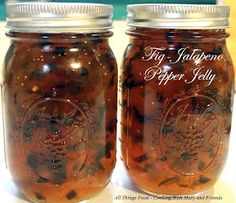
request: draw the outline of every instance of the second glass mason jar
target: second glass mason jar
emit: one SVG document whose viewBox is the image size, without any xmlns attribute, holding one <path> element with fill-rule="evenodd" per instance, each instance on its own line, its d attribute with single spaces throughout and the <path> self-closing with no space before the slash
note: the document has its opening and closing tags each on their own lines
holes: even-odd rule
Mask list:
<svg viewBox="0 0 236 203">
<path fill-rule="evenodd" d="M 5 60 L 3 92 L 5 127 L 5 146 L 7 166 L 15 183 L 27 198 L 34 202 L 58 203 L 63 202 L 76 202 L 88 199 L 100 192 L 108 183 L 115 164 L 116 146 L 117 72 L 116 60 L 109 46 L 108 38 L 113 34 L 110 30 L 112 23 L 112 6 L 99 4 L 55 3 L 14 3 L 8 5 L 8 20 L 7 25 L 9 29 L 7 35 L 12 41 Z"/>
<path fill-rule="evenodd" d="M 130 37 L 130 42 L 125 52 L 123 64 L 121 70 L 121 99 L 120 103 L 122 110 L 121 120 L 122 144 L 122 158 L 131 178 L 140 189 L 149 193 L 174 195 L 195 194 L 209 189 L 217 180 L 224 166 L 228 150 L 231 125 L 233 97 L 234 93 L 234 74 L 231 59 L 226 47 L 226 39 L 229 35 L 224 31 L 228 24 L 229 8 L 222 6 L 188 5 L 129 5 L 128 10 L 128 23 L 130 27 L 127 32 Z"/>
</svg>

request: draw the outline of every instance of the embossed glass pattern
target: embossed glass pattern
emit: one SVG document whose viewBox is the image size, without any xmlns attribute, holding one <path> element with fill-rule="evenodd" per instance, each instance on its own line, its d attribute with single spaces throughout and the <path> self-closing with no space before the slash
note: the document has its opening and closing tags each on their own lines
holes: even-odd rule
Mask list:
<svg viewBox="0 0 236 203">
<path fill-rule="evenodd" d="M 5 61 L 3 92 L 5 124 L 5 146 L 7 166 L 15 183 L 30 201 L 37 202 L 59 203 L 64 202 L 76 202 L 90 198 L 102 190 L 108 182 L 115 164 L 116 144 L 116 116 L 117 94 L 117 68 L 115 58 L 109 46 L 108 38 L 113 34 L 109 31 L 99 33 L 75 34 L 54 34 L 18 33 L 10 31 L 7 35 L 12 39 Z"/>
<path fill-rule="evenodd" d="M 149 193 L 174 195 L 194 194 L 207 190 L 217 181 L 223 169 L 227 156 L 231 124 L 234 89 L 234 74 L 231 59 L 226 46 L 226 38 L 228 34 L 223 30 L 184 30 L 131 27 L 127 32 L 130 37 L 130 42 L 125 52 L 121 70 L 120 85 L 121 98 L 120 102 L 121 110 L 121 130 L 122 158 L 130 177 L 139 188 Z"/>
</svg>

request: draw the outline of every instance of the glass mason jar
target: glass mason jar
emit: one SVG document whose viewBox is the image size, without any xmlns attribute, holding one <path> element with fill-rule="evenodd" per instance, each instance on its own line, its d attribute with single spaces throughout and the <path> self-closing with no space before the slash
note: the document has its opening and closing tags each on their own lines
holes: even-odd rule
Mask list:
<svg viewBox="0 0 236 203">
<path fill-rule="evenodd" d="M 10 30 L 7 34 L 11 39 L 11 45 L 7 53 L 5 61 L 3 92 L 5 127 L 5 146 L 7 166 L 15 183 L 27 198 L 34 202 L 58 203 L 63 202 L 76 202 L 88 199 L 100 192 L 108 183 L 115 164 L 116 146 L 117 75 L 117 69 L 116 60 L 109 46 L 108 38 L 113 34 L 110 30 L 112 23 L 112 6 L 99 4 L 41 3 L 8 4 L 8 21 L 7 25 Z"/>
<path fill-rule="evenodd" d="M 130 27 L 127 32 L 130 37 L 130 42 L 125 52 L 120 81 L 121 91 L 121 107 L 122 157 L 129 175 L 134 183 L 142 190 L 150 193 L 174 195 L 193 194 L 205 191 L 214 185 L 223 169 L 227 156 L 231 126 L 232 110 L 234 91 L 234 74 L 231 59 L 226 46 L 226 39 L 229 35 L 224 31 L 228 24 L 229 8 L 224 6 L 170 5 L 161 5 L 132 5 L 128 7 L 128 23 Z"/>
</svg>

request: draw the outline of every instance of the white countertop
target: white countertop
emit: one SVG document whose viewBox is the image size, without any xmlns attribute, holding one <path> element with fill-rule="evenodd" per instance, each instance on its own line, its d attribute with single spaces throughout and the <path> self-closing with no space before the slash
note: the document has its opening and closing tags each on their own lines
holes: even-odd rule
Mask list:
<svg viewBox="0 0 236 203">
<path fill-rule="evenodd" d="M 204 200 L 199 200 L 194 201 L 190 200 L 175 200 L 171 201 L 165 200 L 154 200 L 149 196 L 145 194 L 138 191 L 138 189 L 133 186 L 129 180 L 124 170 L 121 162 L 119 158 L 110 183 L 101 193 L 89 202 L 94 203 L 128 203 L 132 202 L 137 203 L 160 203 L 165 203 L 169 202 L 178 203 L 191 203 L 189 202 L 204 203 L 208 202 L 215 203 L 236 203 L 236 161 L 235 157 L 236 153 L 236 116 L 234 116 L 232 127 L 231 139 L 228 159 L 224 171 L 219 180 L 216 184 L 213 189 L 209 191 L 209 194 L 216 197 L 221 196 L 223 200 L 214 200 L 210 201 Z M 21 195 L 19 191 L 14 185 L 7 170 L 5 168 L 2 125 L 0 125 L 0 131 L 2 139 L 0 139 L 0 185 L 0 202 L 5 203 L 27 203 L 28 201 Z M 125 22 L 114 22 L 115 30 L 114 28 L 115 36 L 110 40 L 112 48 L 114 51 L 118 60 L 118 63 L 120 63 L 123 52 L 128 42 L 128 40 L 124 33 L 125 26 Z M 5 23 L 0 23 L 0 64 L 2 64 L 2 61 L 9 43 L 9 40 L 4 36 L 4 32 L 3 24 Z M 142 198 L 146 198 L 149 197 L 149 200 L 137 200 Z M 0 108 L 0 124 L 2 124 L 1 112 Z M 118 157 L 120 156 L 119 147 L 118 148 Z M 119 201 L 117 197 L 122 197 Z M 131 200 L 127 200 L 128 197 Z M 236 108 L 236 101 L 235 106 Z M 158 197 L 161 198 L 162 196 Z"/>
</svg>

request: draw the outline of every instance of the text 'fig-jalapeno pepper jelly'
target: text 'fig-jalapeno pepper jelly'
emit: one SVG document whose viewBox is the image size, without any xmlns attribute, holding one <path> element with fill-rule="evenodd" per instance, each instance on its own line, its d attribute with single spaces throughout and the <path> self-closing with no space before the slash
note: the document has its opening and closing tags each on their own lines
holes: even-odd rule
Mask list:
<svg viewBox="0 0 236 203">
<path fill-rule="evenodd" d="M 228 26 L 229 8 L 224 6 L 143 4 L 145 5 L 128 5 L 128 22 L 129 28 L 126 33 L 130 36 L 130 41 L 124 55 L 120 81 L 121 99 L 120 103 L 121 107 L 122 157 L 128 172 L 134 183 L 142 190 L 150 193 L 171 195 L 194 194 L 204 191 L 214 185 L 223 169 L 228 151 L 234 89 L 234 74 L 231 59 L 226 47 L 226 39 L 228 35 L 224 30 Z"/>
<path fill-rule="evenodd" d="M 99 4 L 57 3 L 14 3 L 8 5 L 8 24 L 9 30 L 7 34 L 11 40 L 11 45 L 7 53 L 5 61 L 3 92 L 5 127 L 5 146 L 7 165 L 14 181 L 27 198 L 34 202 L 57 203 L 76 202 L 88 199 L 100 192 L 108 183 L 115 164 L 116 144 L 117 69 L 116 60 L 109 46 L 108 38 L 113 34 L 110 30 L 112 23 L 112 6 Z"/>
</svg>

